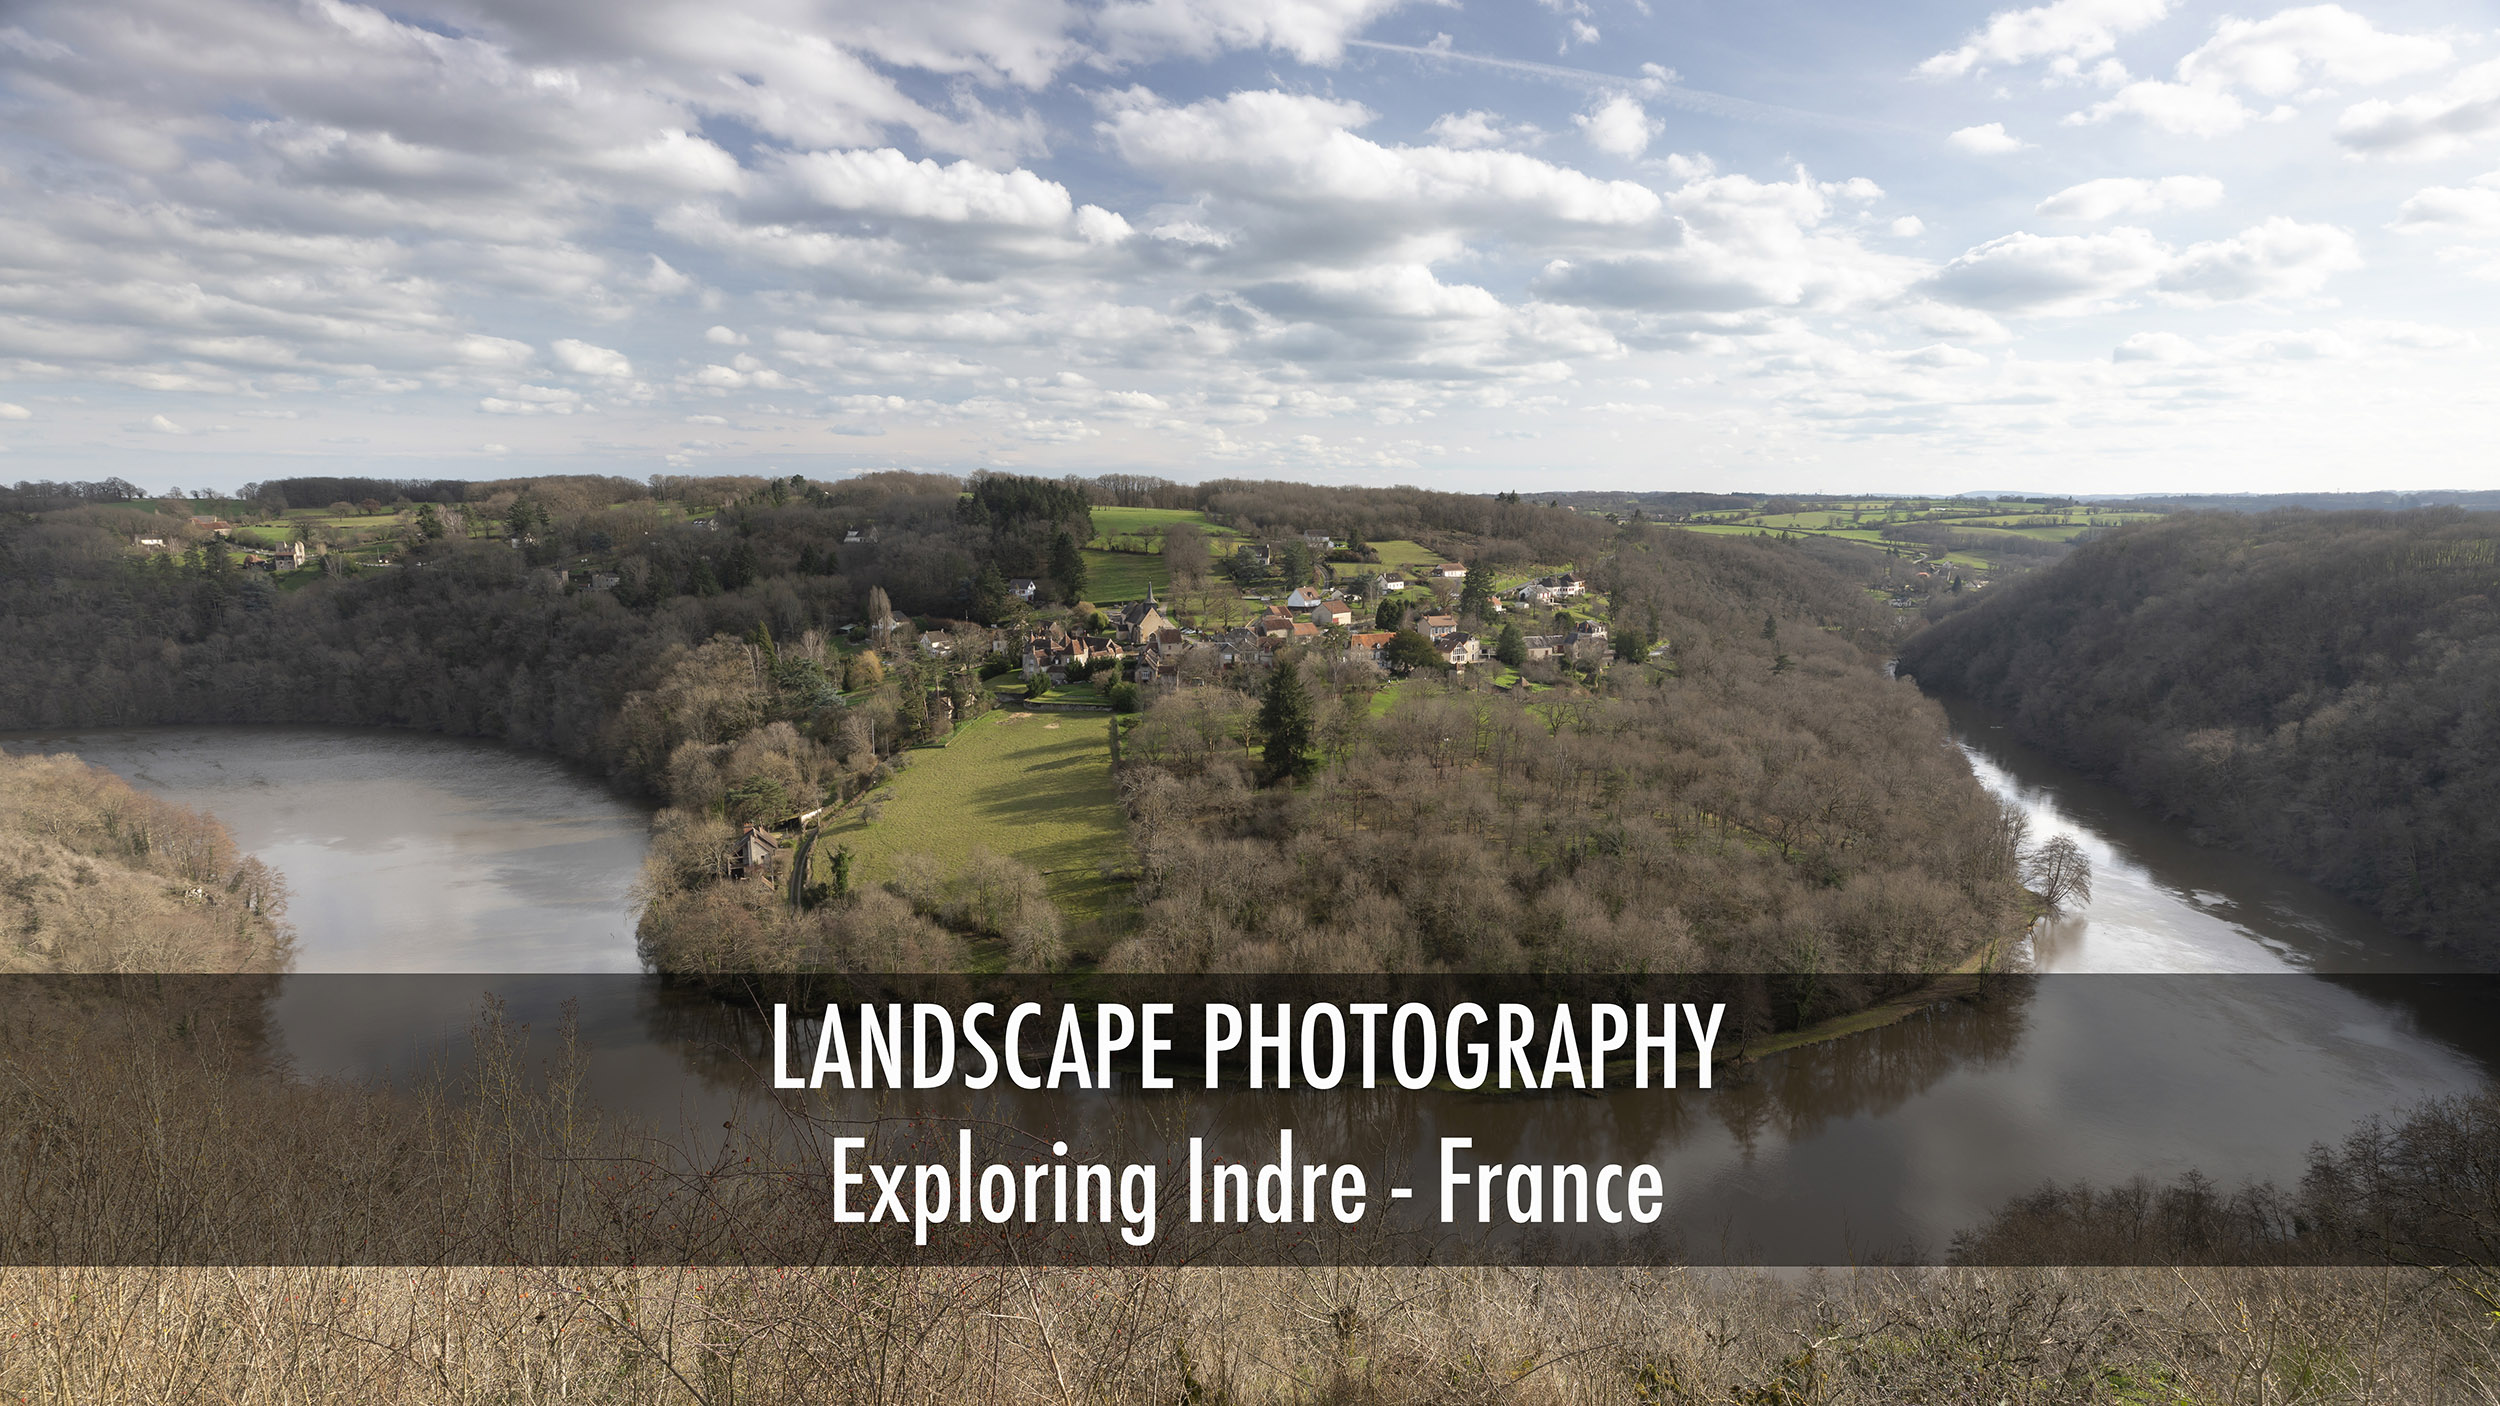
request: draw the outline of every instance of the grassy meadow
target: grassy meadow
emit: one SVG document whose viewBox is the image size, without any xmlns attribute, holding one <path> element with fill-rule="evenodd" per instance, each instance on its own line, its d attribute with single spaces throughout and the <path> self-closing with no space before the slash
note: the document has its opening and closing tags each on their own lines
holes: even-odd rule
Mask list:
<svg viewBox="0 0 2500 1406">
<path fill-rule="evenodd" d="M 825 828 L 814 850 L 819 865 L 828 865 L 837 846 L 852 850 L 855 884 L 877 884 L 893 877 L 907 856 L 951 872 L 979 849 L 1006 856 L 1040 870 L 1082 956 L 1090 957 L 1088 932 L 1102 932 L 1119 911 L 1129 883 L 1102 875 L 1127 863 L 1130 853 L 1109 765 L 1107 714 L 1022 712 L 1011 705 L 967 723 L 946 747 L 911 751 L 905 770 Z"/>
</svg>

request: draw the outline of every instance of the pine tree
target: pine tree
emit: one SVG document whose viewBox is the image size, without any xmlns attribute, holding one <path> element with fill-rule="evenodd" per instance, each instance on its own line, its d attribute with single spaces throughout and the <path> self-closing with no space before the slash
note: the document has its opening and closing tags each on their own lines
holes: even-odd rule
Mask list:
<svg viewBox="0 0 2500 1406">
<path fill-rule="evenodd" d="M 1471 616 L 1481 619 L 1490 613 L 1493 599 L 1493 574 L 1489 565 L 1481 561 L 1469 565 L 1463 581 L 1457 610 L 1463 616 Z"/>
<path fill-rule="evenodd" d="M 1083 599 L 1086 591 L 1088 570 L 1076 540 L 1071 533 L 1061 532 L 1054 539 L 1050 555 L 1049 575 L 1059 585 L 1064 603 L 1073 604 Z"/>
<path fill-rule="evenodd" d="M 1314 732 L 1309 696 L 1300 675 L 1299 661 L 1289 656 L 1277 661 L 1263 694 L 1259 723 L 1266 739 L 1262 757 L 1270 779 L 1297 779 L 1307 776 L 1312 768 L 1307 754 Z"/>
<path fill-rule="evenodd" d="M 1524 634 L 1516 623 L 1505 623 L 1498 635 L 1494 649 L 1494 656 L 1500 662 L 1512 668 L 1521 667 L 1528 660 Z"/>
<path fill-rule="evenodd" d="M 1375 613 L 1375 626 L 1376 630 L 1393 632 L 1402 627 L 1406 612 L 1406 606 L 1403 600 L 1397 597 L 1386 597 L 1378 603 Z"/>
</svg>

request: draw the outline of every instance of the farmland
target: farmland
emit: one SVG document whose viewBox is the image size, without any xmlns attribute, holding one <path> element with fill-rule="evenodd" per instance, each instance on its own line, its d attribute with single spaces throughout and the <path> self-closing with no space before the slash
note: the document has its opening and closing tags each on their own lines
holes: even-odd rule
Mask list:
<svg viewBox="0 0 2500 1406">
<path fill-rule="evenodd" d="M 2041 549 L 2072 541 L 2090 530 L 2156 519 L 2162 514 L 2113 504 L 2082 504 L 2062 500 L 1984 499 L 1866 499 L 1816 500 L 1803 507 L 1788 499 L 1786 511 L 1724 510 L 1692 514 L 1671 524 L 1683 530 L 1718 535 L 1810 535 L 1852 541 L 1972 570 L 1992 570 L 2009 565 L 2037 563 Z M 1936 544 L 1908 535 L 1886 536 L 1887 530 L 1907 527 L 1949 532 L 1951 550 L 1935 551 Z M 1991 540 L 2009 544 L 2005 551 L 1990 551 Z M 1764 507 L 1782 506 L 1778 499 Z"/>
</svg>

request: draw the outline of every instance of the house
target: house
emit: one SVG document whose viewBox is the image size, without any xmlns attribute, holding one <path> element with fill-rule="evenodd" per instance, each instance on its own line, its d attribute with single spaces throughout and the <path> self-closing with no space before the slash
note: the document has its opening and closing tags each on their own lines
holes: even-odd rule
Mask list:
<svg viewBox="0 0 2500 1406">
<path fill-rule="evenodd" d="M 1480 640 L 1468 633 L 1453 631 L 1434 640 L 1434 648 L 1454 667 L 1480 662 L 1488 657 Z"/>
<path fill-rule="evenodd" d="M 1301 535 L 1303 541 L 1316 553 L 1323 553 L 1340 548 L 1345 544 L 1332 538 L 1326 532 L 1306 532 Z"/>
<path fill-rule="evenodd" d="M 1254 619 L 1248 627 L 1253 634 L 1263 637 L 1279 637 L 1290 636 L 1295 622 L 1291 616 L 1274 611 Z"/>
<path fill-rule="evenodd" d="M 1351 657 L 1364 659 L 1385 666 L 1389 646 L 1396 636 L 1391 631 L 1367 631 L 1353 634 L 1349 642 L 1349 653 Z"/>
<path fill-rule="evenodd" d="M 1322 601 L 1313 607 L 1309 616 L 1310 621 L 1320 627 L 1350 626 L 1354 619 L 1354 612 L 1346 601 L 1332 599 Z"/>
<path fill-rule="evenodd" d="M 1520 586 L 1510 593 L 1515 600 L 1528 605 L 1549 605 L 1558 598 L 1555 588 L 1543 582 L 1533 582 Z"/>
<path fill-rule="evenodd" d="M 1566 635 L 1524 635 L 1524 641 L 1527 660 L 1534 661 L 1550 660 L 1561 654 L 1568 646 L 1570 637 Z"/>
<path fill-rule="evenodd" d="M 729 877 L 734 880 L 755 876 L 767 876 L 780 863 L 781 845 L 772 835 L 750 822 L 744 826 L 740 835 L 733 845 L 729 859 Z"/>
<path fill-rule="evenodd" d="M 1285 603 L 1287 609 L 1297 611 L 1308 610 L 1322 603 L 1325 597 L 1318 589 L 1308 586 L 1301 586 L 1294 589 L 1287 597 Z"/>
<path fill-rule="evenodd" d="M 1576 598 L 1585 594 L 1587 586 L 1585 581 L 1569 573 L 1564 573 L 1546 580 L 1560 598 Z"/>
<path fill-rule="evenodd" d="M 1432 579 L 1453 582 L 1462 582 L 1468 570 L 1464 564 L 1455 562 L 1444 562 L 1435 566 L 1431 573 Z"/>
<path fill-rule="evenodd" d="M 1409 584 L 1402 573 L 1392 571 L 1380 575 L 1380 589 L 1385 593 L 1392 593 L 1405 590 Z"/>
<path fill-rule="evenodd" d="M 1009 593 L 1021 601 L 1031 603 L 1036 599 L 1038 592 L 1038 582 L 1031 578 L 1016 578 L 1008 582 Z"/>
<path fill-rule="evenodd" d="M 1444 637 L 1456 631 L 1457 623 L 1454 614 L 1435 614 L 1421 617 L 1416 622 L 1416 627 L 1437 644 Z"/>
</svg>

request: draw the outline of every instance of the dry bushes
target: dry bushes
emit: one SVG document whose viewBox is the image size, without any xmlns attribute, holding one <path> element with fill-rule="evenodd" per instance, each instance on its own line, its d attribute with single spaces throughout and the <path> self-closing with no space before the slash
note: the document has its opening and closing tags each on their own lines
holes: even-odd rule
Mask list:
<svg viewBox="0 0 2500 1406">
<path fill-rule="evenodd" d="M 2426 1403 L 2488 1401 L 2500 1380 L 2490 1331 L 2421 1276 L 2403 1271 L 1863 1271 L 1781 1277 L 1755 1272 L 1652 1270 L 1262 1270 L 302 1269 L 204 1270 L 53 1268 L 0 1271 L 0 1394 L 46 1401 L 797 1403 L 801 1401 L 1131 1403 L 1779 1403 Z"/>
<path fill-rule="evenodd" d="M 242 853 L 213 817 L 139 794 L 116 776 L 67 756 L 0 755 L 0 971 L 110 972 L 275 971 L 288 964 L 293 936 L 284 923 L 287 892 L 280 877 L 258 860 Z"/>
</svg>

